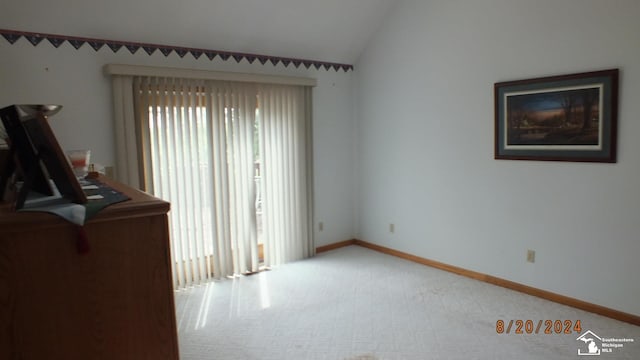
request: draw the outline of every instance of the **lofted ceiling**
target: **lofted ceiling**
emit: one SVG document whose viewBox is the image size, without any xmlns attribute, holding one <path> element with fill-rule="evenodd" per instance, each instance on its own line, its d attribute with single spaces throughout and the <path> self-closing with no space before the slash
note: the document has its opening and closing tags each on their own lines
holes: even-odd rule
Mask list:
<svg viewBox="0 0 640 360">
<path fill-rule="evenodd" d="M 99 1 L 95 0 L 24 0 L 18 1 L 0 0 L 0 27 L 4 29 L 113 40 L 138 42 L 285 57 L 351 64 L 355 62 L 371 37 L 397 0 L 128 0 Z"/>
</svg>

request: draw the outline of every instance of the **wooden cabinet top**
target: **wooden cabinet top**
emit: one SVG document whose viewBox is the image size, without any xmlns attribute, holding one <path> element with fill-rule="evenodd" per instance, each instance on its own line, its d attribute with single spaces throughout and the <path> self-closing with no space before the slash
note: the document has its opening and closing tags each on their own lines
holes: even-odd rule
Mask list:
<svg viewBox="0 0 640 360">
<path fill-rule="evenodd" d="M 132 198 L 126 201 L 111 205 L 103 209 L 94 217 L 86 223 L 89 224 L 96 222 L 110 221 L 127 218 L 165 214 L 169 211 L 170 207 L 169 203 L 148 194 L 112 180 L 102 176 L 98 180 Z M 58 226 L 70 223 L 54 215 L 44 212 L 23 211 L 19 212 L 13 211 L 13 203 L 0 203 L 0 233 L 5 232 L 11 232 L 45 227 Z"/>
</svg>

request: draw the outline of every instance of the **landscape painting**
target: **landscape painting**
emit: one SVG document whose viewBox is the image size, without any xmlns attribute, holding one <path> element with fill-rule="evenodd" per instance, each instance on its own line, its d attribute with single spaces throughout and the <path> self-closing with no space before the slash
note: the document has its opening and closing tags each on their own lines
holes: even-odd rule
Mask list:
<svg viewBox="0 0 640 360">
<path fill-rule="evenodd" d="M 496 159 L 551 160 L 578 161 L 615 162 L 615 147 L 617 123 L 617 101 L 618 71 L 616 69 L 595 72 L 495 83 L 496 129 Z"/>
<path fill-rule="evenodd" d="M 552 146 L 584 145 L 599 146 L 601 134 L 600 106 L 601 92 L 600 87 L 587 87 L 583 88 L 559 90 L 554 91 L 506 95 L 506 114 L 507 146 L 516 145 Z"/>
</svg>

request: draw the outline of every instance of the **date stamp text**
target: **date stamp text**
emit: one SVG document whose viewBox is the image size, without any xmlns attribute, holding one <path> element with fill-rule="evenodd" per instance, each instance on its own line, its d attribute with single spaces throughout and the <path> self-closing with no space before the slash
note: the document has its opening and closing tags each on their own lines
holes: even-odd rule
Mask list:
<svg viewBox="0 0 640 360">
<path fill-rule="evenodd" d="M 581 320 L 534 320 L 529 319 L 525 320 L 496 320 L 496 330 L 497 334 L 545 334 L 549 335 L 554 334 L 566 334 L 581 333 L 582 329 Z"/>
</svg>

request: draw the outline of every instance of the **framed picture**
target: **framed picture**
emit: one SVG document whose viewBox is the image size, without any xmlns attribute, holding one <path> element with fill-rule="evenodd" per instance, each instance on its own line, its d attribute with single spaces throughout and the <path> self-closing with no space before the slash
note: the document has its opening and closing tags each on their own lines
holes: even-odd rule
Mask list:
<svg viewBox="0 0 640 360">
<path fill-rule="evenodd" d="M 7 182 L 16 170 L 21 175 L 23 179 L 29 174 L 30 184 L 31 189 L 45 195 L 52 195 L 54 194 L 45 171 L 40 162 L 37 155 L 32 146 L 28 135 L 23 126 L 17 106 L 13 105 L 0 109 L 0 118 L 2 122 L 11 146 L 8 151 L 7 159 L 0 171 L 0 192 L 4 192 Z M 4 194 L 0 194 L 0 200 Z"/>
<path fill-rule="evenodd" d="M 495 105 L 495 159 L 538 160 L 591 162 L 616 162 L 617 109 L 618 105 L 618 69 L 598 71 L 495 83 L 494 87 Z"/>
<path fill-rule="evenodd" d="M 10 176 L 15 169 L 22 175 L 24 183 L 16 201 L 16 209 L 22 208 L 25 202 L 27 194 L 31 189 L 48 195 L 52 193 L 49 180 L 52 180 L 61 196 L 72 202 L 83 204 L 88 201 L 46 118 L 40 113 L 21 117 L 16 105 L 0 109 L 0 115 L 10 141 L 10 152 L 14 153 L 17 164 L 11 167 L 4 167 L 3 178 Z"/>
</svg>

